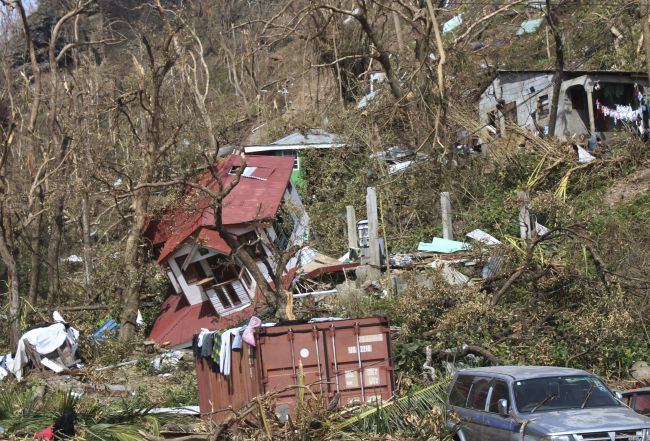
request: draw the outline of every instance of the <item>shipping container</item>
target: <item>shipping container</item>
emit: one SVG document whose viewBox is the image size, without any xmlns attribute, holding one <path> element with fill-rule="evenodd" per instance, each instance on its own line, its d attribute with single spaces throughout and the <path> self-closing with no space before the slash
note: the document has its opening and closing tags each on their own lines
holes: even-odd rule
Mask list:
<svg viewBox="0 0 650 441">
<path fill-rule="evenodd" d="M 244 406 L 257 396 L 272 391 L 280 391 L 275 402 L 276 413 L 282 417 L 294 414 L 298 389 L 286 387 L 298 384 L 299 369 L 302 363 L 304 382 L 314 394 L 327 403 L 339 393 L 339 406 L 363 402 L 371 404 L 388 400 L 394 392 L 394 370 L 392 361 L 389 324 L 385 317 L 371 317 L 358 319 L 330 320 L 313 323 L 289 324 L 258 328 L 256 332 L 256 347 L 244 344 L 241 352 L 232 352 L 230 376 L 214 373 L 212 361 L 201 357 L 195 358 L 200 409 L 205 418 L 217 421 L 223 420 L 232 414 L 231 408 L 236 410 Z"/>
</svg>

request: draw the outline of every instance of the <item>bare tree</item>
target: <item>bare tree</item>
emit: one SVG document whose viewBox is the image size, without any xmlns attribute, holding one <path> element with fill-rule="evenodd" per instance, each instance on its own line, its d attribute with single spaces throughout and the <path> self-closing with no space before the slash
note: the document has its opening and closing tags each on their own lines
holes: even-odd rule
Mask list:
<svg viewBox="0 0 650 441">
<path fill-rule="evenodd" d="M 140 36 L 145 62 L 143 67 L 134 56 L 133 61 L 140 76 L 140 83 L 137 97 L 141 110 L 140 119 L 142 126 L 139 133 L 133 125 L 135 141 L 142 152 L 139 163 L 139 172 L 136 182 L 145 183 L 153 182 L 157 165 L 176 143 L 182 124 L 178 123 L 170 127 L 169 121 L 165 120 L 164 96 L 166 92 L 165 87 L 171 70 L 177 63 L 179 56 L 174 44 L 174 39 L 182 27 L 178 25 L 172 25 L 167 19 L 166 12 L 158 0 L 154 6 L 164 25 L 165 35 L 156 48 L 145 35 Z M 124 263 L 127 276 L 127 286 L 123 296 L 120 337 L 126 341 L 134 336 L 136 329 L 136 321 L 140 298 L 140 283 L 139 270 L 141 266 L 140 246 L 147 217 L 151 193 L 150 187 L 135 184 L 131 193 L 131 203 L 133 214 L 126 240 L 124 255 Z"/>
<path fill-rule="evenodd" d="M 553 79 L 553 87 L 551 105 L 549 117 L 549 136 L 555 136 L 559 99 L 564 72 L 564 45 L 562 33 L 559 28 L 559 24 L 557 16 L 554 11 L 550 0 L 546 0 L 546 13 L 545 17 L 554 37 L 555 45 L 555 69 Z"/>
</svg>

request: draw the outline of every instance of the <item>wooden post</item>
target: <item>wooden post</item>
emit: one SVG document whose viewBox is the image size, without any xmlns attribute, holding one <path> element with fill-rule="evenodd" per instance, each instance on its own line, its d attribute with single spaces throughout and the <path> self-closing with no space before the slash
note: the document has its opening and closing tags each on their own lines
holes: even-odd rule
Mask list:
<svg viewBox="0 0 650 441">
<path fill-rule="evenodd" d="M 367 211 L 369 243 L 369 264 L 379 269 L 381 265 L 379 238 L 378 223 L 377 200 L 376 189 L 368 186 L 366 200 Z"/>
<path fill-rule="evenodd" d="M 452 213 L 450 200 L 450 196 L 449 192 L 441 192 L 440 195 L 441 210 L 443 238 L 449 240 L 453 240 Z"/>
<path fill-rule="evenodd" d="M 350 260 L 354 259 L 358 257 L 359 243 L 357 229 L 357 224 L 355 211 L 353 206 L 350 205 L 346 206 L 347 228 L 348 246 L 350 254 Z M 352 254 L 355 253 L 355 256 Z"/>
<path fill-rule="evenodd" d="M 398 15 L 397 12 L 393 11 L 392 15 L 395 29 L 399 52 L 402 52 L 404 47 L 401 28 L 400 20 Z"/>
<path fill-rule="evenodd" d="M 520 230 L 520 238 L 524 240 L 531 239 L 531 223 L 530 214 L 528 208 L 528 193 L 525 191 L 519 191 L 518 195 L 520 202 L 519 222 Z"/>
</svg>

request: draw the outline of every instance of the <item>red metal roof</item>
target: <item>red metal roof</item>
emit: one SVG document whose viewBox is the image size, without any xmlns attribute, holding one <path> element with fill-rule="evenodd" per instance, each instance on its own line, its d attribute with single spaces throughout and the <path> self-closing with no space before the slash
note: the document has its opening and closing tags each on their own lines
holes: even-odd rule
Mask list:
<svg viewBox="0 0 650 441">
<path fill-rule="evenodd" d="M 294 158 L 290 157 L 262 156 L 250 156 L 246 158 L 247 176 L 242 175 L 239 182 L 223 200 L 222 224 L 226 226 L 231 226 L 258 222 L 274 218 L 279 208 L 293 169 Z M 215 221 L 211 199 L 198 189 L 191 189 L 186 194 L 181 203 L 175 207 L 167 210 L 160 218 L 150 220 L 144 235 L 155 245 L 165 243 L 164 247 L 157 262 L 162 262 L 187 239 L 200 229 L 208 243 L 217 244 L 222 247 L 226 244 L 217 233 L 201 227 L 214 227 Z M 216 172 L 225 187 L 232 181 L 231 169 L 242 165 L 240 156 L 232 155 L 216 165 Z M 195 181 L 215 191 L 218 189 L 218 182 L 207 169 L 197 176 Z"/>
<path fill-rule="evenodd" d="M 242 310 L 221 318 L 217 316 L 212 304 L 208 301 L 195 305 L 189 305 L 183 294 L 173 294 L 168 297 L 161 307 L 161 310 L 152 328 L 149 338 L 159 344 L 169 342 L 170 346 L 179 346 L 188 347 L 191 343 L 193 336 L 199 332 L 202 327 L 211 330 L 225 329 L 236 325 L 252 315 L 254 308 L 252 304 Z"/>
</svg>

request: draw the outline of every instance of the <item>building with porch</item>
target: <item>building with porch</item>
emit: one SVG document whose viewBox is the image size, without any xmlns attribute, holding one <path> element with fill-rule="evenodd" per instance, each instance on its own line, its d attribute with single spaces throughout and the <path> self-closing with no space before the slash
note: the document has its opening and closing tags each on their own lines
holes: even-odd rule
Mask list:
<svg viewBox="0 0 650 441">
<path fill-rule="evenodd" d="M 555 135 L 561 139 L 568 139 L 575 135 L 588 135 L 595 132 L 608 133 L 633 130 L 644 134 L 648 127 L 647 95 L 648 87 L 648 78 L 646 74 L 634 72 L 594 71 L 565 71 L 560 90 Z M 548 130 L 551 103 L 553 92 L 554 71 L 517 71 L 499 70 L 480 96 L 479 109 L 480 122 L 494 134 L 500 136 L 506 132 L 509 123 L 532 130 L 544 132 Z"/>
</svg>

